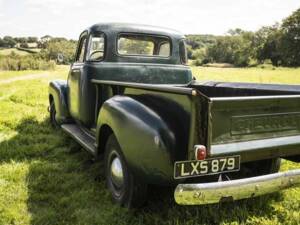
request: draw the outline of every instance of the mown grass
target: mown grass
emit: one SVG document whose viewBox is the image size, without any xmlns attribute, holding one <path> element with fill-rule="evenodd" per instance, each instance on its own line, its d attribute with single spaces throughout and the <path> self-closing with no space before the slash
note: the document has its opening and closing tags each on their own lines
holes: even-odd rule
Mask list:
<svg viewBox="0 0 300 225">
<path fill-rule="evenodd" d="M 37 70 L 33 70 L 17 71 L 1 71 L 0 69 L 0 82 L 8 79 L 15 78 L 26 75 L 41 74 L 48 74 L 48 71 Z M 55 71 L 51 71 L 52 77 L 53 75 L 54 74 L 66 74 L 69 67 L 70 66 L 61 65 L 57 65 Z"/>
<path fill-rule="evenodd" d="M 271 66 L 266 65 L 266 68 L 257 67 L 240 69 L 241 68 L 225 68 L 203 67 L 192 67 L 192 71 L 194 76 L 199 80 L 204 81 L 211 81 L 209 80 L 232 82 L 236 81 L 243 82 L 266 83 L 272 83 L 295 84 L 300 84 L 300 68 L 284 68 L 280 67 L 276 68 Z"/>
<path fill-rule="evenodd" d="M 33 70 L 27 70 L 25 71 L 0 71 L 0 81 L 2 80 L 6 80 L 12 78 L 19 77 L 25 75 L 34 74 L 38 74 L 42 72 L 43 71 Z"/>
<path fill-rule="evenodd" d="M 0 49 L 0 55 L 6 56 L 9 55 L 13 52 L 17 54 L 18 55 L 25 56 L 23 55 L 27 55 L 31 54 L 25 51 L 19 50 L 16 48 L 8 48 L 6 49 Z"/>
<path fill-rule="evenodd" d="M 49 123 L 47 108 L 48 104 L 47 90 L 49 81 L 53 79 L 66 79 L 66 68 L 62 68 L 59 72 L 48 72 L 52 75 L 35 80 L 23 80 L 0 85 L 0 138 L 0 224 L 52 224 L 88 224 L 110 224 L 114 225 L 131 224 L 236 224 L 299 224 L 300 218 L 300 188 L 292 189 L 259 198 L 218 205 L 202 206 L 179 206 L 174 203 L 171 190 L 167 188 L 153 188 L 150 194 L 148 203 L 143 209 L 129 211 L 113 204 L 104 184 L 103 167 L 101 162 L 92 162 L 89 155 L 61 131 L 52 129 Z M 197 70 L 202 74 L 204 70 L 207 77 L 228 79 L 226 74 L 232 74 L 232 71 L 222 71 L 216 72 L 213 68 Z M 248 70 L 239 69 L 233 80 L 237 81 L 238 76 L 243 80 L 247 76 Z M 299 165 L 285 161 L 282 170 L 299 168 Z M 295 80 L 286 80 L 287 83 L 291 83 Z M 263 74 L 264 70 L 258 70 Z"/>
</svg>

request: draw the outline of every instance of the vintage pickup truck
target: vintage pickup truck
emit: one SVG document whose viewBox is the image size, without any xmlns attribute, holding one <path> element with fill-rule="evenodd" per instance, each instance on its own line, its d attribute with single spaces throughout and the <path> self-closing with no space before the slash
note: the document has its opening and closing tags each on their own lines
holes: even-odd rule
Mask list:
<svg viewBox="0 0 300 225">
<path fill-rule="evenodd" d="M 74 62 L 71 66 L 67 81 L 52 81 L 49 85 L 50 120 L 54 127 L 60 127 L 84 147 L 95 159 L 103 154 L 106 182 L 113 199 L 122 206 L 137 207 L 145 202 L 149 185 L 170 185 L 176 187 L 174 194 L 175 200 L 178 204 L 207 204 L 253 197 L 300 185 L 300 169 L 279 173 L 280 158 L 300 162 L 300 86 L 210 82 L 198 83 L 193 77 L 190 69 L 187 65 L 187 59 L 184 35 L 173 30 L 143 25 L 106 23 L 94 25 L 82 32 L 80 36 Z"/>
</svg>

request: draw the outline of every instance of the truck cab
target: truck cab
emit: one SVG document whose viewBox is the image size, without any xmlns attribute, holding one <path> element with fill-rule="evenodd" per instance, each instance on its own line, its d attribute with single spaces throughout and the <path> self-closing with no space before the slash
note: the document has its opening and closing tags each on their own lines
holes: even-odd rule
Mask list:
<svg viewBox="0 0 300 225">
<path fill-rule="evenodd" d="M 107 23 L 94 25 L 82 32 L 79 39 L 74 62 L 71 66 L 67 81 L 51 81 L 49 87 L 50 120 L 54 127 L 60 127 L 80 144 L 95 158 L 104 155 L 104 167 L 107 185 L 112 195 L 113 200 L 123 206 L 132 207 L 141 205 L 145 200 L 149 184 L 162 185 L 177 185 L 174 195 L 178 204 L 201 204 L 214 203 L 230 198 L 234 200 L 263 194 L 300 184 L 300 170 L 278 173 L 281 157 L 299 162 L 300 148 L 300 86 L 210 82 L 199 83 L 194 80 L 187 61 L 184 35 L 174 30 L 143 25 Z"/>
<path fill-rule="evenodd" d="M 95 108 L 96 86 L 91 82 L 87 82 L 93 79 L 107 81 L 132 82 L 148 84 L 186 84 L 190 82 L 192 77 L 189 67 L 185 65 L 186 59 L 184 36 L 174 31 L 164 30 L 155 30 L 151 27 L 145 26 L 114 24 L 99 24 L 93 26 L 85 31 L 80 35 L 79 42 L 76 53 L 75 61 L 72 65 L 68 78 L 68 94 L 69 110 L 71 117 L 84 125 L 88 127 L 93 127 L 96 122 Z M 104 101 L 113 95 L 112 91 L 110 87 L 103 87 L 98 97 Z"/>
</svg>

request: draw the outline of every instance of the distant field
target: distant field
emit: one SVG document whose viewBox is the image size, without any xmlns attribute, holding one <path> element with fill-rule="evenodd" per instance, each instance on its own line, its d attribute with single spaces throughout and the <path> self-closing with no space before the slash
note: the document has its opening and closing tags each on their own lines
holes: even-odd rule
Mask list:
<svg viewBox="0 0 300 225">
<path fill-rule="evenodd" d="M 3 56 L 9 55 L 13 52 L 14 52 L 19 55 L 24 56 L 22 55 L 27 55 L 31 54 L 25 51 L 20 50 L 16 48 L 10 48 L 8 49 L 0 49 L 0 55 L 5 55 Z M 39 49 L 29 49 L 36 52 L 38 52 L 41 50 Z"/>
<path fill-rule="evenodd" d="M 191 67 L 193 75 L 195 76 L 197 80 L 206 81 L 215 80 L 213 81 L 240 82 L 245 82 L 268 83 L 272 83 L 295 84 L 300 84 L 300 68 L 295 69 L 293 68 L 281 68 L 283 67 L 276 68 L 271 67 L 263 68 L 258 67 L 250 68 L 225 68 L 203 67 Z"/>
<path fill-rule="evenodd" d="M 32 77 L 33 71 L 11 72 L 0 72 L 0 225 L 11 225 L 15 224 L 60 225 L 144 225 L 193 225 L 204 224 L 208 225 L 223 224 L 237 225 L 242 224 L 261 225 L 277 225 L 281 224 L 298 225 L 300 221 L 300 187 L 253 199 L 244 200 L 233 203 L 227 203 L 204 206 L 179 206 L 174 203 L 172 190 L 164 188 L 157 188 L 150 192 L 148 204 L 142 209 L 130 211 L 119 207 L 112 203 L 108 192 L 105 187 L 103 164 L 99 162 L 92 163 L 88 154 L 79 148 L 77 144 L 60 130 L 55 130 L 50 126 L 48 110 L 48 82 L 54 79 L 66 79 L 68 67 L 58 67 L 58 71 L 44 71 L 40 73 L 48 76 L 42 76 L 37 79 L 26 80 L 26 76 Z M 287 83 L 299 82 L 299 70 L 280 69 L 275 71 L 259 69 L 232 69 L 192 68 L 196 76 L 202 80 L 241 81 Z M 282 170 L 300 168 L 299 164 L 283 161 Z M 4 83 L 17 77 L 23 78 L 20 80 Z M 40 74 L 38 70 L 34 74 Z"/>
<path fill-rule="evenodd" d="M 43 71 L 33 70 L 28 70 L 26 71 L 0 71 L 0 81 L 3 80 L 4 80 L 17 77 L 31 74 L 37 74 L 42 72 Z"/>
<path fill-rule="evenodd" d="M 5 55 L 3 56 L 9 55 L 13 52 L 14 52 L 19 55 L 26 55 L 30 54 L 30 53 L 23 51 L 21 51 L 15 48 L 10 48 L 8 49 L 0 49 L 0 55 Z"/>
<path fill-rule="evenodd" d="M 1 71 L 0 69 L 0 81 L 3 80 L 20 77 L 21 76 L 27 75 L 40 74 L 44 74 L 49 72 L 47 71 L 32 70 L 20 71 Z M 51 74 L 66 74 L 69 67 L 70 66 L 58 65 L 57 66 L 55 71 L 51 71 Z"/>
</svg>

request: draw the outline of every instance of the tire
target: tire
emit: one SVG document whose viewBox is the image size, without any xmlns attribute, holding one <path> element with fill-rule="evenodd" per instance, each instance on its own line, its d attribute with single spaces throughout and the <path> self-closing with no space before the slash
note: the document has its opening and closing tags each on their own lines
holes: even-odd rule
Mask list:
<svg viewBox="0 0 300 225">
<path fill-rule="evenodd" d="M 111 194 L 113 201 L 121 206 L 129 208 L 136 208 L 142 206 L 145 202 L 147 198 L 147 185 L 136 178 L 131 172 L 122 153 L 121 148 L 115 136 L 111 134 L 108 139 L 106 144 L 104 158 L 105 170 L 105 174 L 107 187 Z"/>
<path fill-rule="evenodd" d="M 281 159 L 279 158 L 273 158 L 275 159 L 271 159 L 259 161 L 258 162 L 254 164 L 254 168 L 253 170 L 256 175 L 265 175 L 269 174 L 276 173 L 280 170 Z"/>
<path fill-rule="evenodd" d="M 246 163 L 243 165 L 241 165 L 241 169 L 240 174 L 243 178 L 248 177 L 260 176 L 270 174 L 279 172 L 281 163 L 281 159 L 279 158 L 275 158 L 273 159 L 261 160 L 259 161 Z"/>
<path fill-rule="evenodd" d="M 281 165 L 281 160 L 280 158 L 277 158 L 269 160 L 271 161 L 271 166 L 270 164 L 269 171 L 267 172 L 271 173 L 275 173 L 279 172 Z"/>
<path fill-rule="evenodd" d="M 51 101 L 50 104 L 49 113 L 50 111 L 50 122 L 53 128 L 59 128 L 60 126 L 56 119 L 56 111 L 54 101 Z"/>
</svg>

